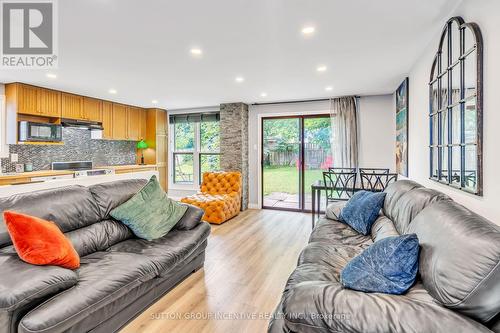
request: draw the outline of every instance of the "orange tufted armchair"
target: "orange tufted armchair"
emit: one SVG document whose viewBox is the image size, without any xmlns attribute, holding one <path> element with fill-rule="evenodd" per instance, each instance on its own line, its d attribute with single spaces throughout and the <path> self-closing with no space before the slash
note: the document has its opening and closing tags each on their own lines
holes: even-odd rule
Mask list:
<svg viewBox="0 0 500 333">
<path fill-rule="evenodd" d="M 192 196 L 183 198 L 180 201 L 186 203 L 202 208 L 205 213 L 202 219 L 210 223 L 220 224 L 239 214 L 241 206 L 241 173 L 237 172 L 204 172 L 203 179 L 200 192 Z"/>
</svg>

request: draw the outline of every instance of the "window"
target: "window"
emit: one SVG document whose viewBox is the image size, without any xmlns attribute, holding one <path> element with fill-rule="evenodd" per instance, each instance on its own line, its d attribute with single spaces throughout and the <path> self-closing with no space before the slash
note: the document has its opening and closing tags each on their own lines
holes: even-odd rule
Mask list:
<svg viewBox="0 0 500 333">
<path fill-rule="evenodd" d="M 430 178 L 434 180 L 478 195 L 482 195 L 482 50 L 483 50 L 481 33 L 479 27 L 473 23 L 465 23 L 461 17 L 454 17 L 447 22 L 442 34 L 439 47 L 431 71 L 430 84 L 430 99 L 429 103 L 430 111 Z"/>
<path fill-rule="evenodd" d="M 172 183 L 177 184 L 193 185 L 201 183 L 203 172 L 216 171 L 220 170 L 220 134 L 219 113 L 208 113 L 205 114 L 170 115 L 170 124 L 172 136 L 171 142 L 172 150 Z"/>
</svg>

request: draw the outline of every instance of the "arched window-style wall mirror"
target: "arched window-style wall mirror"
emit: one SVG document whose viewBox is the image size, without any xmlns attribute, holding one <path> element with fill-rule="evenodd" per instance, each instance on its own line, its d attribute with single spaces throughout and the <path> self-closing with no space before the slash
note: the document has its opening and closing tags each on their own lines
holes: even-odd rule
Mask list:
<svg viewBox="0 0 500 333">
<path fill-rule="evenodd" d="M 437 52 L 432 66 L 429 85 L 430 93 L 430 178 L 441 183 L 478 195 L 482 195 L 482 160 L 483 76 L 483 42 L 481 32 L 477 24 L 473 23 L 465 23 L 461 17 L 453 17 L 446 24 L 443 30 Z"/>
</svg>

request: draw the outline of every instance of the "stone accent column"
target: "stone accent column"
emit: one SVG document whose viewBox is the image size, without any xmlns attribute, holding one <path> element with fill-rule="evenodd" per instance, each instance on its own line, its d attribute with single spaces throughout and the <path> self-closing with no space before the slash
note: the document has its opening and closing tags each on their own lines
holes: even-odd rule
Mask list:
<svg viewBox="0 0 500 333">
<path fill-rule="evenodd" d="M 220 105 L 220 126 L 221 144 L 220 148 L 221 156 L 221 168 L 225 171 L 239 171 L 242 175 L 242 205 L 241 210 L 246 210 L 248 207 L 248 196 L 249 198 L 248 184 L 248 104 L 241 103 L 228 103 Z"/>
</svg>

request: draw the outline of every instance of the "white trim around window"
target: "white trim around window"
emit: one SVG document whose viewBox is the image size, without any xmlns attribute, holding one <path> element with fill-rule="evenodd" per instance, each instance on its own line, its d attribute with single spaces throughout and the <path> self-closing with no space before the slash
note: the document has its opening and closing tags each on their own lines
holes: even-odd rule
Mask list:
<svg viewBox="0 0 500 333">
<path fill-rule="evenodd" d="M 202 155 L 219 155 L 221 152 L 209 151 L 201 151 L 201 136 L 200 134 L 201 122 L 194 122 L 194 147 L 192 151 L 175 151 L 175 131 L 174 124 L 171 124 L 169 118 L 169 158 L 168 169 L 169 189 L 182 191 L 199 190 L 201 181 L 200 168 L 200 160 Z M 175 155 L 183 155 L 181 154 L 192 155 L 193 161 L 193 176 L 192 183 L 178 183 L 174 182 L 175 172 L 174 168 L 175 166 Z"/>
</svg>

